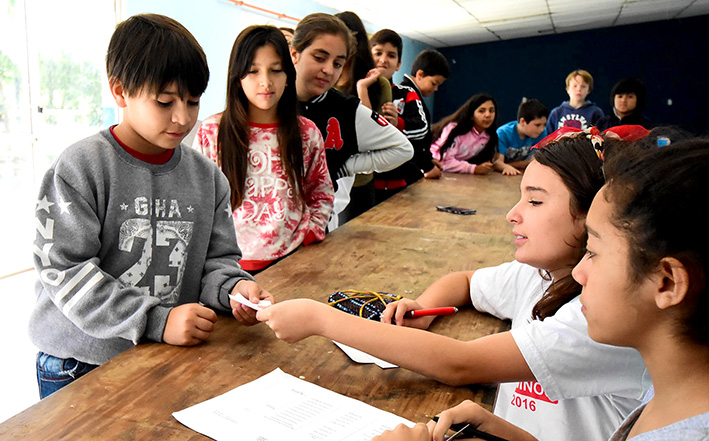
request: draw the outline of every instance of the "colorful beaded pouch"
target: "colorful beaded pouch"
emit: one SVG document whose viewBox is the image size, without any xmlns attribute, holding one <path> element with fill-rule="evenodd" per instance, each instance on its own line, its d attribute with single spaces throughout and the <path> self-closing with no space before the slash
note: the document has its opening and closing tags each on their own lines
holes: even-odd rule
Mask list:
<svg viewBox="0 0 709 441">
<path fill-rule="evenodd" d="M 402 299 L 401 296 L 381 292 L 349 290 L 343 290 L 333 293 L 328 299 L 328 304 L 345 312 L 365 318 L 378 321 L 387 304 Z"/>
</svg>

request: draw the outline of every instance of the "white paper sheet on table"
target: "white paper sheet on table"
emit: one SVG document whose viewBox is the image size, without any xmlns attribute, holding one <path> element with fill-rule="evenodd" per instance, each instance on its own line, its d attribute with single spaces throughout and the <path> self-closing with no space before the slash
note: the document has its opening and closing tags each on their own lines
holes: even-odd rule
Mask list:
<svg viewBox="0 0 709 441">
<path fill-rule="evenodd" d="M 383 369 L 393 368 L 397 368 L 398 366 L 375 357 L 357 349 L 345 345 L 333 340 L 333 342 L 347 355 L 354 361 L 360 363 L 373 363 Z"/>
<path fill-rule="evenodd" d="M 386 430 L 392 429 L 401 423 L 413 427 L 413 423 L 398 416 L 294 377 L 277 369 L 251 382 L 238 387 L 224 394 L 172 414 L 180 423 L 200 433 L 216 440 L 269 441 L 299 440 L 367 441 Z"/>
</svg>

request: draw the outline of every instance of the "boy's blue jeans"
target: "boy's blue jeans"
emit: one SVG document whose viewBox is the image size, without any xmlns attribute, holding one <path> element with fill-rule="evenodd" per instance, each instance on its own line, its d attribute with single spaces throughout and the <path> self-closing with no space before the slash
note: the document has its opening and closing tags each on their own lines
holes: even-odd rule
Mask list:
<svg viewBox="0 0 709 441">
<path fill-rule="evenodd" d="M 72 358 L 62 359 L 39 351 L 37 358 L 36 368 L 40 398 L 41 400 L 89 372 L 97 367 L 96 365 L 81 362 Z"/>
</svg>

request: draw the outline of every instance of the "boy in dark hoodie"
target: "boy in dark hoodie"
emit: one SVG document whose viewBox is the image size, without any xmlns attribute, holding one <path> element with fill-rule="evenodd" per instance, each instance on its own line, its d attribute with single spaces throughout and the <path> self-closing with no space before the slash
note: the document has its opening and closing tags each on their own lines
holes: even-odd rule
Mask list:
<svg viewBox="0 0 709 441">
<path fill-rule="evenodd" d="M 650 122 L 642 113 L 646 99 L 646 87 L 639 79 L 633 78 L 628 78 L 618 81 L 614 86 L 610 95 L 610 100 L 612 111 L 610 115 L 605 116 L 598 121 L 597 128 L 602 131 L 620 125 L 640 125 L 647 129 L 652 129 Z"/>
<path fill-rule="evenodd" d="M 581 129 L 585 129 L 595 125 L 604 115 L 602 110 L 590 101 L 586 100 L 593 88 L 593 78 L 590 73 L 584 70 L 577 69 L 570 73 L 566 79 L 566 90 L 570 99 L 552 110 L 549 116 L 546 128 L 548 133 L 552 133 L 562 127 L 573 127 Z"/>
</svg>

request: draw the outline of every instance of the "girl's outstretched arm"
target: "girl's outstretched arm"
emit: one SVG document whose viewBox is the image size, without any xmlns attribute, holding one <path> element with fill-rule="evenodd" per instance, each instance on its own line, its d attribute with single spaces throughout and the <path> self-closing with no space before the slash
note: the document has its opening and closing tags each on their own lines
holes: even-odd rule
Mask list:
<svg viewBox="0 0 709 441">
<path fill-rule="evenodd" d="M 471 341 L 462 341 L 413 328 L 397 326 L 360 318 L 340 311 L 326 304 L 308 299 L 297 299 L 283 302 L 266 308 L 258 312 L 257 319 L 264 322 L 273 329 L 279 339 L 289 342 L 296 342 L 313 335 L 319 335 L 359 349 L 377 357 L 450 385 L 458 385 L 515 381 L 531 381 L 535 379 L 514 340 L 509 332 L 495 334 Z"/>
</svg>

